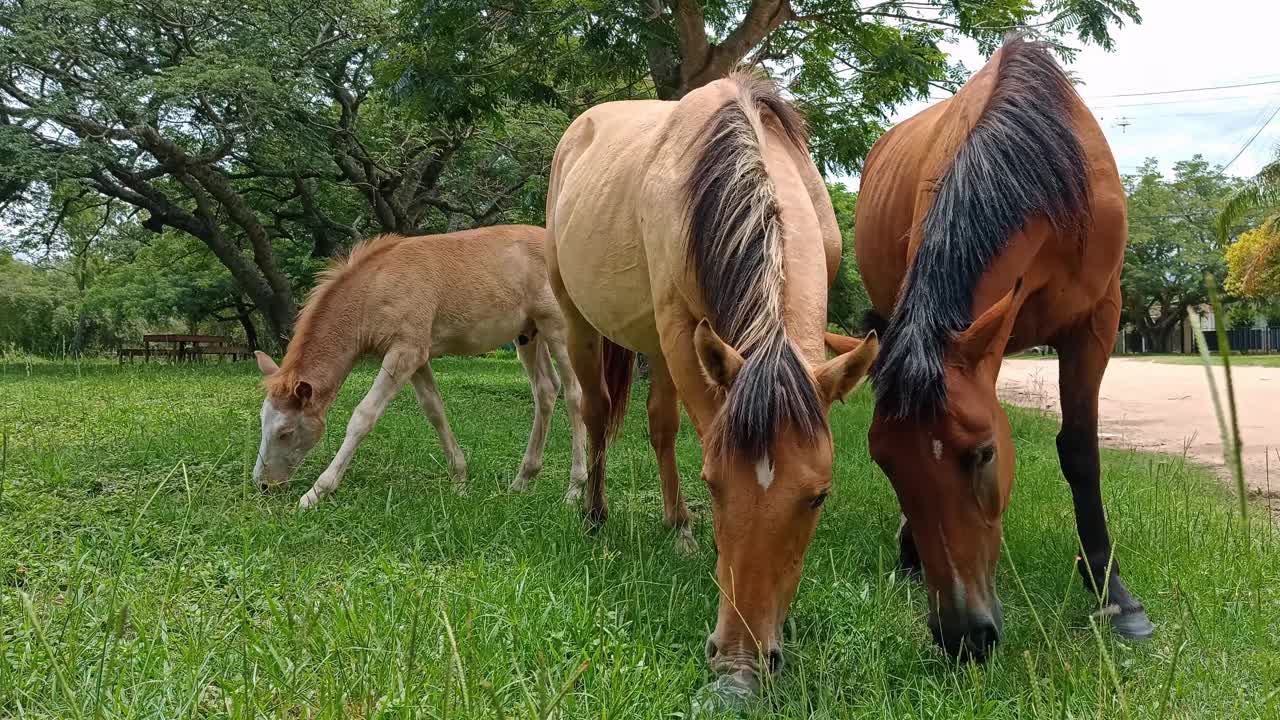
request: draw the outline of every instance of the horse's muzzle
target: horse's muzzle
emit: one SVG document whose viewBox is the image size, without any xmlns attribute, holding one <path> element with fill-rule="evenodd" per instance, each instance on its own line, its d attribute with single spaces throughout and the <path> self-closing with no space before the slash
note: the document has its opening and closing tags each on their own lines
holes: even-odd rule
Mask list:
<svg viewBox="0 0 1280 720">
<path fill-rule="evenodd" d="M 929 627 L 935 642 L 951 656 L 957 659 L 970 659 L 977 662 L 985 662 L 1001 638 L 1003 621 L 1002 608 L 999 600 L 995 600 L 990 610 L 983 609 L 970 612 L 931 612 L 929 620 Z"/>
</svg>

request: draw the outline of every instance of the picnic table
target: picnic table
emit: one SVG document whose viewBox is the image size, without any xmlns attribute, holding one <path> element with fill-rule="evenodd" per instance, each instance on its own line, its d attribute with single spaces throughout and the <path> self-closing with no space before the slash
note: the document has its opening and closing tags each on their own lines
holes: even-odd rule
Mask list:
<svg viewBox="0 0 1280 720">
<path fill-rule="evenodd" d="M 166 334 L 143 335 L 143 348 L 122 348 L 119 352 L 119 359 L 122 364 L 127 357 L 131 362 L 134 357 L 143 357 L 144 362 L 149 362 L 152 356 L 168 358 L 178 362 L 202 360 L 208 357 L 229 357 L 232 361 L 249 358 L 253 353 L 247 348 L 234 345 L 229 337 L 210 335 Z"/>
</svg>

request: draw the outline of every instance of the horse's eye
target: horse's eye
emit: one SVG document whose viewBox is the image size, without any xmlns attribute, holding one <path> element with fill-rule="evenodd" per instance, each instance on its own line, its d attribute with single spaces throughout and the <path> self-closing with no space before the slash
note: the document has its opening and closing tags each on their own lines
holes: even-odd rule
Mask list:
<svg viewBox="0 0 1280 720">
<path fill-rule="evenodd" d="M 823 492 L 810 500 L 810 507 L 815 510 L 821 507 L 825 502 L 829 496 L 829 492 Z"/>
<path fill-rule="evenodd" d="M 282 430 L 277 435 L 277 439 L 284 441 L 291 439 L 294 434 L 292 430 Z"/>
<path fill-rule="evenodd" d="M 981 469 L 990 463 L 994 458 L 995 447 L 991 445 L 984 445 L 974 451 L 973 456 L 974 464 L 976 468 Z"/>
</svg>

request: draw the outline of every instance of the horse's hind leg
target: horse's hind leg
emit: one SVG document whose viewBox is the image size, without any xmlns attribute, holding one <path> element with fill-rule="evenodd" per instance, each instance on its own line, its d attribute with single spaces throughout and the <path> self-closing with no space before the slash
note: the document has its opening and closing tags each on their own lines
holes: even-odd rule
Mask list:
<svg viewBox="0 0 1280 720">
<path fill-rule="evenodd" d="M 509 489 L 514 492 L 523 492 L 541 469 L 548 433 L 559 385 L 551 364 L 547 345 L 539 336 L 517 346 L 517 352 L 528 376 L 535 403 L 535 412 L 527 447 L 518 474 Z"/>
<path fill-rule="evenodd" d="M 441 396 L 439 392 L 429 363 L 424 363 L 413 376 L 414 389 L 420 406 L 435 430 L 447 459 L 449 476 L 460 493 L 466 489 L 467 469 L 465 457 L 449 425 Z"/>
<path fill-rule="evenodd" d="M 680 424 L 678 397 L 672 378 L 661 355 L 650 355 L 650 387 L 647 405 L 650 443 L 655 453 L 659 468 L 664 505 L 664 518 L 666 525 L 677 532 L 675 547 L 678 553 L 688 555 L 696 553 L 698 547 L 691 528 L 691 516 L 681 492 L 679 472 L 676 462 L 675 446 Z"/>
<path fill-rule="evenodd" d="M 348 424 L 344 440 L 339 450 L 329 465 L 299 502 L 299 509 L 308 509 L 318 503 L 321 498 L 337 489 L 358 445 L 371 430 L 407 380 L 408 372 L 396 358 L 388 354 L 370 390 L 356 408 Z"/>
<path fill-rule="evenodd" d="M 583 393 L 579 382 L 571 363 L 567 347 L 563 326 L 552 329 L 544 329 L 540 327 L 540 337 L 546 345 L 558 368 L 565 395 L 565 403 L 571 429 L 571 468 L 569 484 L 564 499 L 566 503 L 573 504 L 581 499 L 587 482 L 587 430 L 582 418 Z"/>
<path fill-rule="evenodd" d="M 1083 552 L 1080 569 L 1087 590 L 1099 597 L 1102 603 L 1101 614 L 1109 617 L 1114 631 L 1122 637 L 1140 639 L 1151 636 L 1153 628 L 1140 602 L 1130 594 L 1121 578 L 1119 564 L 1114 556 L 1101 495 L 1098 435 L 1098 402 L 1099 388 L 1110 354 L 1119 319 L 1119 288 L 1080 325 L 1056 337 L 1053 344 L 1059 352 L 1062 428 L 1056 440 L 1061 466 L 1072 492 L 1078 532 Z"/>
</svg>

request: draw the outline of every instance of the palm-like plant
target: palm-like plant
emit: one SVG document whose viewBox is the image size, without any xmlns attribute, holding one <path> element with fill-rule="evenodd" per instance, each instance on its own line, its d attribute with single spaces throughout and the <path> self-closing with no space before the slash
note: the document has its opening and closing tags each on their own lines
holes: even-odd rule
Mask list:
<svg viewBox="0 0 1280 720">
<path fill-rule="evenodd" d="M 1280 219 L 1280 157 L 1262 168 L 1256 175 L 1229 197 L 1219 215 L 1217 222 L 1217 231 L 1220 239 L 1226 241 L 1229 237 L 1231 229 L 1250 213 L 1259 210 L 1269 213 L 1262 226 L 1274 226 Z"/>
<path fill-rule="evenodd" d="M 1258 288 L 1264 275 L 1270 275 L 1272 270 L 1280 269 L 1280 157 L 1265 166 L 1253 177 L 1228 198 L 1217 219 L 1216 228 L 1219 239 L 1225 246 L 1234 228 L 1252 213 L 1262 211 L 1264 219 L 1254 232 L 1258 236 L 1252 238 L 1248 248 L 1241 247 L 1229 273 L 1228 286 L 1249 295 L 1249 289 Z"/>
</svg>

